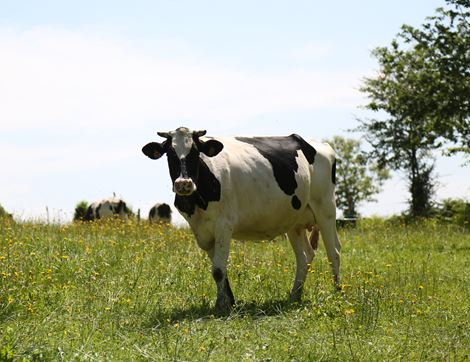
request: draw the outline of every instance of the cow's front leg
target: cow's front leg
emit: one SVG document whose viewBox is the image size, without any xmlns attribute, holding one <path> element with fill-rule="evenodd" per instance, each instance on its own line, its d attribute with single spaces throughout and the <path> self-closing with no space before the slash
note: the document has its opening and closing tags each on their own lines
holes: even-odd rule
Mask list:
<svg viewBox="0 0 470 362">
<path fill-rule="evenodd" d="M 230 286 L 227 274 L 227 267 L 231 238 L 231 234 L 226 234 L 218 236 L 214 243 L 214 247 L 208 251 L 209 256 L 212 262 L 212 275 L 217 287 L 216 312 L 218 314 L 225 314 L 229 312 L 231 308 L 235 303 L 235 299 Z"/>
</svg>

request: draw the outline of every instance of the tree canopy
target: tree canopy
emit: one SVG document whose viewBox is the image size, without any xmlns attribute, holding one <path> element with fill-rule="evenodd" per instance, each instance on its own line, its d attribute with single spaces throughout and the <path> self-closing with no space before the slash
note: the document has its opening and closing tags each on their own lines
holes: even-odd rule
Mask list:
<svg viewBox="0 0 470 362">
<path fill-rule="evenodd" d="M 365 108 L 380 114 L 377 118 L 361 119 L 359 130 L 363 131 L 366 139 L 372 146 L 370 154 L 380 166 L 407 171 L 411 196 L 410 204 L 412 213 L 416 216 L 424 215 L 430 207 L 434 188 L 432 150 L 447 147 L 448 154 L 458 152 L 470 153 L 470 0 L 447 0 L 448 8 L 436 8 L 436 15 L 428 18 L 420 28 L 404 25 L 389 47 L 377 47 L 372 54 L 378 61 L 380 68 L 376 76 L 365 79 L 361 89 L 367 95 L 369 100 Z"/>
<path fill-rule="evenodd" d="M 369 95 L 370 103 L 365 107 L 375 111 L 381 110 L 396 118 L 408 118 L 420 122 L 420 126 L 426 134 L 421 143 L 433 148 L 440 148 L 445 140 L 458 146 L 456 150 L 470 153 L 470 0 L 447 0 L 449 9 L 440 8 L 436 9 L 436 15 L 428 18 L 421 28 L 415 28 L 409 25 L 403 25 L 401 31 L 388 47 L 378 47 L 373 52 L 380 65 L 379 76 L 366 79 L 361 90 Z"/>
</svg>

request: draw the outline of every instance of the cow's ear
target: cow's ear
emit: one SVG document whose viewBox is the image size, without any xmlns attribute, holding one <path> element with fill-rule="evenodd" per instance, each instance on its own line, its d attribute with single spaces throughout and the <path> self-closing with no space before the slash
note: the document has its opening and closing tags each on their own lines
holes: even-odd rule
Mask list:
<svg viewBox="0 0 470 362">
<path fill-rule="evenodd" d="M 167 150 L 167 141 L 166 141 L 162 143 L 153 142 L 149 143 L 142 148 L 142 152 L 148 157 L 155 160 L 160 158 Z"/>
<path fill-rule="evenodd" d="M 204 142 L 201 142 L 199 149 L 200 151 L 209 157 L 211 157 L 215 156 L 221 152 L 224 146 L 221 142 L 212 139 Z"/>
</svg>

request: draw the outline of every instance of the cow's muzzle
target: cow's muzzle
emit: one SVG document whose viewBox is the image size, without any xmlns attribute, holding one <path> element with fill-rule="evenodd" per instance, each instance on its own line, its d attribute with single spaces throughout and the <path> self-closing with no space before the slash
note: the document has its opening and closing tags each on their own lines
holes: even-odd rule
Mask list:
<svg viewBox="0 0 470 362">
<path fill-rule="evenodd" d="M 177 194 L 181 196 L 186 196 L 190 195 L 195 192 L 197 188 L 194 182 L 189 178 L 179 178 L 175 180 L 173 187 L 173 191 Z"/>
</svg>

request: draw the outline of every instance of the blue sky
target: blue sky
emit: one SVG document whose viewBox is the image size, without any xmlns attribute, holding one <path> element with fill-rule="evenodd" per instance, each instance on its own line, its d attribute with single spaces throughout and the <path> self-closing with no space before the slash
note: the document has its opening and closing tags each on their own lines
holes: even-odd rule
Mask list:
<svg viewBox="0 0 470 362">
<path fill-rule="evenodd" d="M 318 2 L 314 1 L 43 1 L 2 0 L 0 4 L 0 161 L 3 171 L 0 175 L 0 204 L 20 218 L 44 218 L 48 207 L 51 219 L 70 220 L 75 203 L 83 199 L 91 201 L 118 194 L 145 215 L 153 203 L 164 201 L 172 204 L 173 195 L 165 161 L 153 162 L 141 154 L 140 148 L 149 141 L 157 139 L 156 130 L 170 130 L 182 125 L 207 130 L 209 135 L 281 135 L 296 132 L 306 137 L 322 139 L 338 135 L 360 137 L 346 132 L 357 125 L 354 117 L 371 115 L 358 107 L 366 102 L 358 90 L 363 77 L 373 75 L 378 66 L 369 53 L 376 46 L 388 45 L 403 23 L 419 26 L 444 1 L 424 0 Z M 460 167 L 462 159 L 438 158 L 437 169 L 440 179 L 439 197 L 469 197 L 469 169 Z M 360 205 L 362 213 L 386 215 L 403 210 L 406 206 L 406 182 L 398 172 L 378 196 L 379 202 Z"/>
</svg>

